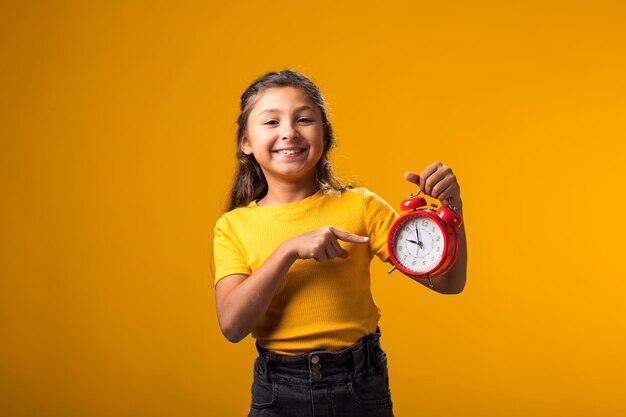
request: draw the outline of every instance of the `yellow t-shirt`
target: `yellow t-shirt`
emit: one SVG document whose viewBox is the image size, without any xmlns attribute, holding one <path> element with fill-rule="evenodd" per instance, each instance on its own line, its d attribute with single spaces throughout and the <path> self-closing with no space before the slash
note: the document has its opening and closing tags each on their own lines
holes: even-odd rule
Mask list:
<svg viewBox="0 0 626 417">
<path fill-rule="evenodd" d="M 375 331 L 380 317 L 380 312 L 371 295 L 369 265 L 374 255 L 384 261 L 388 258 L 387 243 L 388 232 L 398 215 L 382 198 L 364 188 L 355 188 L 342 191 L 321 191 L 300 201 L 273 206 L 258 206 L 254 202 L 226 213 L 217 221 L 214 233 L 215 284 L 224 277 L 234 274 L 252 275 L 282 242 L 298 234 L 328 226 L 332 226 L 358 235 L 370 237 L 367 244 L 356 244 L 340 241 L 340 245 L 350 253 L 349 258 L 320 262 L 311 259 L 295 261 L 275 294 L 268 309 L 252 333 L 260 345 L 269 350 L 284 354 L 296 354 L 314 350 L 340 350 L 353 344 L 362 337 Z"/>
</svg>

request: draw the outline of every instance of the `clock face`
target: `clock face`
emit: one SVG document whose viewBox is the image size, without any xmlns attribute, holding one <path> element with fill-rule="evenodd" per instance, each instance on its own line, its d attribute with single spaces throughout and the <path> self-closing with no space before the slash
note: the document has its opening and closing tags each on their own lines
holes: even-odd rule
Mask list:
<svg viewBox="0 0 626 417">
<path fill-rule="evenodd" d="M 396 226 L 391 237 L 391 247 L 394 256 L 399 264 L 408 271 L 418 274 L 427 274 L 438 266 L 444 256 L 445 242 L 444 230 L 437 222 L 429 217 L 421 215 L 416 215 L 407 217 Z"/>
</svg>

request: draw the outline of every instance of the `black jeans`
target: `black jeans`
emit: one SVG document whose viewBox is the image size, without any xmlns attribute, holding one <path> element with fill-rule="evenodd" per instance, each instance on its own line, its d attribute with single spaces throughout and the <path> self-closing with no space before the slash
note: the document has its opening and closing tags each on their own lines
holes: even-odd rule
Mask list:
<svg viewBox="0 0 626 417">
<path fill-rule="evenodd" d="M 254 365 L 254 381 L 252 387 L 252 401 L 249 417 L 265 416 L 298 417 L 386 417 L 393 416 L 389 387 L 386 355 L 379 345 L 380 330 L 359 340 L 356 344 L 338 352 L 315 351 L 298 355 L 281 355 L 268 351 L 256 344 L 260 354 Z"/>
</svg>

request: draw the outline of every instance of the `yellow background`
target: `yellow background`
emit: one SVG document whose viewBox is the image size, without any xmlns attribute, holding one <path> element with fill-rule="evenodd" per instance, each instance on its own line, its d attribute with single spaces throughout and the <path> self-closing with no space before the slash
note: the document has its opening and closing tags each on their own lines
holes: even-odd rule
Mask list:
<svg viewBox="0 0 626 417">
<path fill-rule="evenodd" d="M 233 346 L 221 336 L 216 319 L 209 262 L 213 226 L 224 204 L 234 166 L 233 147 L 239 96 L 253 79 L 269 70 L 294 68 L 311 76 L 325 94 L 338 141 L 333 157 L 337 173 L 377 192 L 395 206 L 414 188 L 402 179 L 403 171 L 420 170 L 437 159 L 453 167 L 461 184 L 469 246 L 468 286 L 461 296 L 437 295 L 397 273 L 390 275 L 379 261 L 372 263 L 375 297 L 382 310 L 383 345 L 388 354 L 396 416 L 621 416 L 626 414 L 624 219 L 624 143 L 626 123 L 626 3 L 619 1 L 562 1 L 250 2 L 229 2 L 161 2 L 1 1 L 0 6 L 0 198 L 0 416 L 235 416 L 247 413 L 254 347 L 251 338 Z"/>
</svg>

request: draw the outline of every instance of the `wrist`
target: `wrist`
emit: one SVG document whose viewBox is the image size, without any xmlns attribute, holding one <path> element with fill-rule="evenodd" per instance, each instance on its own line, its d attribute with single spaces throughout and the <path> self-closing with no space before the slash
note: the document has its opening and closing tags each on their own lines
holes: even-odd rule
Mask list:
<svg viewBox="0 0 626 417">
<path fill-rule="evenodd" d="M 279 246 L 278 251 L 280 252 L 281 258 L 285 259 L 289 264 L 293 264 L 298 258 L 298 254 L 296 249 L 292 243 L 290 238 L 288 239 Z"/>
</svg>

